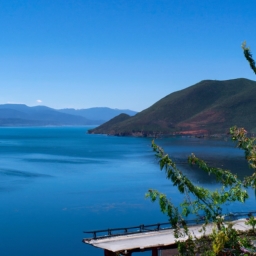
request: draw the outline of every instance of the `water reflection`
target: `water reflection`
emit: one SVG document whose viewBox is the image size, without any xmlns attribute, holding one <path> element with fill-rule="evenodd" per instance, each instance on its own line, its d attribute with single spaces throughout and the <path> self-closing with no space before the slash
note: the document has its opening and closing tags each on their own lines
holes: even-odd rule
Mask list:
<svg viewBox="0 0 256 256">
<path fill-rule="evenodd" d="M 221 168 L 230 171 L 235 174 L 240 178 L 251 175 L 253 170 L 249 168 L 248 163 L 244 157 L 244 153 L 241 149 L 236 148 L 234 143 L 230 141 L 222 140 L 201 139 L 191 138 L 174 138 L 172 139 L 162 140 L 156 141 L 169 155 L 172 160 L 177 164 L 178 168 L 194 182 L 203 185 L 203 184 L 207 185 L 216 183 L 215 180 L 214 175 L 209 175 L 205 172 L 197 167 L 189 165 L 187 160 L 189 155 L 193 152 L 198 157 L 203 160 L 211 167 Z"/>
<path fill-rule="evenodd" d="M 47 177 L 52 177 L 52 175 L 43 174 L 39 173 L 29 172 L 20 170 L 12 169 L 0 169 L 0 175 L 8 176 L 13 177 L 11 176 L 17 177 L 30 178 Z"/>
</svg>

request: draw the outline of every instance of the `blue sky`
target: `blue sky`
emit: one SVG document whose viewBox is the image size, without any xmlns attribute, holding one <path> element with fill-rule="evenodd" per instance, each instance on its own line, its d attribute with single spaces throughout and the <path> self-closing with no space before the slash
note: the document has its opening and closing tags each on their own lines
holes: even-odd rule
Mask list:
<svg viewBox="0 0 256 256">
<path fill-rule="evenodd" d="M 256 17 L 256 0 L 199 1 L 195 0 L 51 0 L 0 0 L 0 22 L 1 26 L 0 49 L 1 53 L 0 64 L 1 87 L 0 104 L 9 102 L 26 104 L 32 106 L 40 104 L 55 108 L 85 108 L 103 106 L 141 111 L 168 94 L 187 87 L 205 79 L 225 80 L 242 77 L 255 80 L 255 76 L 244 59 L 240 44 L 246 40 L 256 58 L 256 35 L 255 31 Z"/>
</svg>

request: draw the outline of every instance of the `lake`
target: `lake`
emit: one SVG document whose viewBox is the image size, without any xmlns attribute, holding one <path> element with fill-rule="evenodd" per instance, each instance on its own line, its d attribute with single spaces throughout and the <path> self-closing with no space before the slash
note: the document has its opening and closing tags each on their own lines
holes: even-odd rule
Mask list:
<svg viewBox="0 0 256 256">
<path fill-rule="evenodd" d="M 100 135 L 90 135 L 86 133 L 90 127 L 35 127 L 31 128 L 0 128 L 0 202 L 1 206 L 0 215 L 0 248 L 1 256 L 24 255 L 89 255 L 98 256 L 103 255 L 103 251 L 82 243 L 83 231 L 149 224 L 167 221 L 167 217 L 160 212 L 158 205 L 145 198 L 145 194 L 149 188 L 154 188 L 168 194 L 174 203 L 180 203 L 181 197 L 174 186 L 165 178 L 165 174 L 160 170 L 151 148 L 151 139 L 147 138 L 119 137 Z M 211 164 L 221 167 L 230 168 L 242 176 L 251 172 L 244 159 L 242 151 L 236 148 L 233 142 L 192 138 L 175 137 L 166 139 L 160 139 L 155 142 L 164 147 L 180 168 L 194 181 L 215 190 L 216 185 L 211 177 L 186 165 L 187 156 L 192 152 L 201 157 Z M 254 210 L 255 198 L 250 190 L 251 197 L 247 204 L 231 205 L 226 206 L 227 211 Z"/>
</svg>

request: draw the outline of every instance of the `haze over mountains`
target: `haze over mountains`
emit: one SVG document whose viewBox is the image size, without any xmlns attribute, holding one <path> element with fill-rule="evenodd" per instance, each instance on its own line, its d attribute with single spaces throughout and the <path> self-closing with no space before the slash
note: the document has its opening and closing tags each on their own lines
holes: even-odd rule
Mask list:
<svg viewBox="0 0 256 256">
<path fill-rule="evenodd" d="M 108 107 L 96 107 L 94 108 L 82 109 L 78 109 L 78 110 L 70 108 L 64 109 L 60 109 L 59 111 L 63 113 L 79 116 L 82 116 L 90 120 L 94 120 L 99 122 L 97 123 L 103 123 L 109 120 L 122 113 L 125 113 L 131 116 L 135 115 L 137 112 L 131 110 L 125 109 L 125 110 L 106 108 Z"/>
<path fill-rule="evenodd" d="M 231 126 L 236 125 L 240 127 L 244 127 L 247 131 L 256 132 L 256 82 L 246 79 L 241 78 L 223 81 L 211 80 L 205 80 L 198 83 L 187 88 L 170 94 L 160 100 L 148 108 L 132 117 L 125 114 L 120 115 L 100 126 L 89 131 L 89 133 L 99 133 L 115 135 L 152 136 L 156 134 L 164 134 L 168 135 L 175 134 L 203 134 L 207 135 L 214 134 L 223 134 L 227 132 Z"/>
<path fill-rule="evenodd" d="M 132 115 L 137 113 L 134 111 L 128 110 L 124 110 L 105 108 L 96 108 L 76 110 L 74 109 L 66 109 L 58 110 L 44 106 L 29 107 L 23 104 L 4 104 L 0 106 L 0 126 L 32 126 L 63 125 L 96 125 L 101 124 L 121 113 L 128 113 Z"/>
</svg>

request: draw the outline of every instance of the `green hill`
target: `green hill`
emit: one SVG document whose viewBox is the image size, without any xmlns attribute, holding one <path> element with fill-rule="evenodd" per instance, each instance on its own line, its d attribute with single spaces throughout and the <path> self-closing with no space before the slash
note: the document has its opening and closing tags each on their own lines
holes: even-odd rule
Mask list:
<svg viewBox="0 0 256 256">
<path fill-rule="evenodd" d="M 251 132 L 256 132 L 256 82 L 246 79 L 241 78 L 237 79 L 223 81 L 211 80 L 205 80 L 198 83 L 187 88 L 170 94 L 160 100 L 148 108 L 132 117 L 127 116 L 122 119 L 120 115 L 106 123 L 94 129 L 89 131 L 89 133 L 98 133 L 118 135 L 152 136 L 155 134 L 210 134 L 221 134 L 226 133 L 231 126 L 236 125 L 244 127 Z"/>
</svg>

